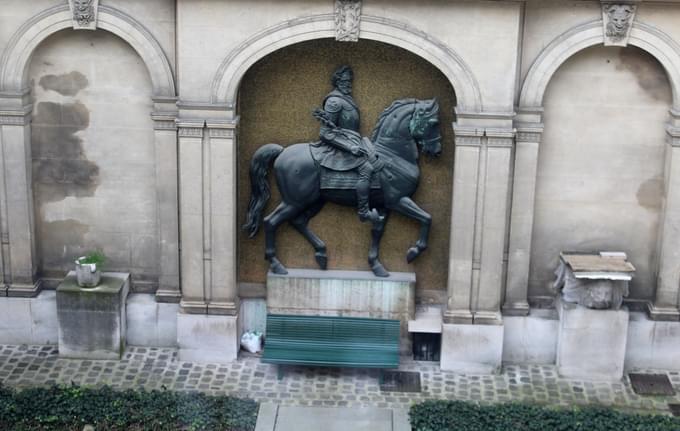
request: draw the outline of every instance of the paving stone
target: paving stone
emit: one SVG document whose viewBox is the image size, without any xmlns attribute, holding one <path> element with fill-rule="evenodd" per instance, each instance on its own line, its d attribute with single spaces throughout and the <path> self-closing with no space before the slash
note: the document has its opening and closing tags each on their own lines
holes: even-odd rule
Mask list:
<svg viewBox="0 0 680 431">
<path fill-rule="evenodd" d="M 484 402 L 526 401 L 564 405 L 575 404 L 599 404 L 625 408 L 669 412 L 669 405 L 680 404 L 680 372 L 666 372 L 676 391 L 676 396 L 655 398 L 634 394 L 629 381 L 609 383 L 572 380 L 559 377 L 554 366 L 509 365 L 504 367 L 501 374 L 491 376 L 467 375 L 441 371 L 436 363 L 403 360 L 400 371 L 418 371 L 421 376 L 422 393 L 381 393 L 378 382 L 379 371 L 375 370 L 302 367 L 286 367 L 284 380 L 278 381 L 276 366 L 260 363 L 258 357 L 246 356 L 229 365 L 197 364 L 178 361 L 176 350 L 171 348 L 150 348 L 128 347 L 122 361 L 96 361 L 59 358 L 57 349 L 52 346 L 18 346 L 0 345 L 0 382 L 9 386 L 25 387 L 75 383 L 96 386 L 106 384 L 116 388 L 170 389 L 180 391 L 200 391 L 211 394 L 228 395 L 252 398 L 260 402 L 274 402 L 292 406 L 304 406 L 409 408 L 412 404 L 430 399 L 478 400 Z"/>
</svg>

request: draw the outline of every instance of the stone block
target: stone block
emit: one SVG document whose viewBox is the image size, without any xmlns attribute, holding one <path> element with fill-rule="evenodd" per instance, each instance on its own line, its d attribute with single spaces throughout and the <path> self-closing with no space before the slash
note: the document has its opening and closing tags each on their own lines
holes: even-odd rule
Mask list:
<svg viewBox="0 0 680 431">
<path fill-rule="evenodd" d="M 629 319 L 629 311 L 625 308 L 618 310 L 596 310 L 573 304 L 568 304 L 558 299 L 556 304 L 560 319 L 559 324 L 556 361 L 558 373 L 562 376 L 569 378 L 600 380 L 620 380 L 623 376 Z"/>
<path fill-rule="evenodd" d="M 56 291 L 42 291 L 39 296 L 30 300 L 30 304 L 32 327 L 32 333 L 31 344 L 43 345 L 50 344 L 58 344 L 58 322 L 56 302 Z"/>
<path fill-rule="evenodd" d="M 492 374 L 500 371 L 503 350 L 504 326 L 500 325 L 442 324 L 442 340 L 440 365 L 442 370 L 453 371 L 470 374 Z"/>
<path fill-rule="evenodd" d="M 408 322 L 415 319 L 415 289 L 416 283 L 415 274 L 394 272 L 387 278 L 376 277 L 372 272 L 360 271 L 289 269 L 289 274 L 283 275 L 269 273 L 267 277 L 267 312 L 274 314 L 309 315 L 360 317 L 401 320 L 401 354 L 411 354 L 411 345 L 408 329 Z"/>
<path fill-rule="evenodd" d="M 645 312 L 631 312 L 626 348 L 625 366 L 626 370 L 635 369 L 659 369 L 680 371 L 680 326 L 680 322 L 656 321 L 649 318 Z"/>
<path fill-rule="evenodd" d="M 126 337 L 126 299 L 129 291 L 130 277 L 128 273 L 103 273 L 100 285 L 94 288 L 82 288 L 77 285 L 75 274 L 72 270 L 58 287 L 56 292 L 57 310 L 59 329 L 59 353 L 61 357 L 92 359 L 120 359 L 125 349 Z"/>
<path fill-rule="evenodd" d="M 0 329 L 0 342 L 3 344 L 26 344 L 32 342 L 32 326 L 30 306 L 31 299 L 27 298 L 9 298 L 5 297 L 0 299 Z"/>
<path fill-rule="evenodd" d="M 229 363 L 236 360 L 239 349 L 239 337 L 238 316 L 191 314 L 177 312 L 177 343 L 179 347 L 179 360 L 183 361 L 203 363 Z"/>
<path fill-rule="evenodd" d="M 513 364 L 554 364 L 556 360 L 557 336 L 559 322 L 556 310 L 531 309 L 529 316 L 504 316 L 504 323 L 503 362 Z"/>
</svg>

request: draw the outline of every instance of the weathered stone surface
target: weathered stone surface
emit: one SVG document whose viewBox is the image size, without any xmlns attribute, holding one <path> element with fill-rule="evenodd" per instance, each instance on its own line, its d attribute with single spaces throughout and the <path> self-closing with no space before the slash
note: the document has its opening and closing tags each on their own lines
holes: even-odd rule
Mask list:
<svg viewBox="0 0 680 431">
<path fill-rule="evenodd" d="M 616 310 L 595 310 L 557 300 L 557 307 L 560 319 L 559 324 L 556 361 L 558 373 L 564 377 L 600 380 L 620 380 L 623 375 L 628 330 L 629 314 L 627 308 Z"/>
<path fill-rule="evenodd" d="M 130 286 L 130 275 L 126 273 L 103 273 L 100 285 L 94 288 L 82 288 L 78 286 L 73 270 L 57 288 L 57 311 L 59 327 L 59 350 L 60 356 L 72 358 L 101 359 L 120 359 L 124 351 L 126 342 L 126 301 Z"/>
<path fill-rule="evenodd" d="M 411 344 L 408 332 L 408 321 L 415 319 L 415 296 L 416 276 L 412 273 L 393 273 L 387 278 L 378 277 L 367 271 L 310 270 L 290 269 L 288 275 L 282 275 L 269 273 L 267 279 L 267 312 L 274 314 L 289 314 L 363 317 L 401 320 L 401 354 L 409 354 Z"/>
<path fill-rule="evenodd" d="M 177 315 L 177 341 L 179 348 L 178 354 L 180 360 L 193 362 L 204 363 L 208 362 L 226 364 L 234 361 L 238 356 L 240 331 L 238 316 L 211 315 L 201 314 L 187 314 L 180 311 Z"/>
<path fill-rule="evenodd" d="M 470 374 L 485 374 L 496 373 L 500 371 L 502 358 L 504 326 L 499 325 L 443 324 L 441 354 L 441 370 L 454 371 Z"/>
</svg>

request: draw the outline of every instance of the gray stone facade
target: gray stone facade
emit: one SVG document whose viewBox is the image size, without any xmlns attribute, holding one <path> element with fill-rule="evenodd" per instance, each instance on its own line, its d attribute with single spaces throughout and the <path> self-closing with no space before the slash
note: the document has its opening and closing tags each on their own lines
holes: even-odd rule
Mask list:
<svg viewBox="0 0 680 431">
<path fill-rule="evenodd" d="M 627 303 L 637 320 L 631 319 L 627 334 L 643 344 L 626 358 L 668 365 L 680 347 L 680 26 L 680 0 L 638 0 L 618 29 L 611 26 L 610 1 L 558 0 L 418 2 L 379 0 L 365 1 L 125 0 L 93 1 L 93 10 L 77 14 L 68 0 L 8 1 L 0 12 L 0 310 L 20 300 L 28 315 L 0 314 L 0 341 L 33 343 L 54 342 L 51 332 L 33 319 L 31 308 L 50 307 L 38 294 L 56 287 L 79 252 L 102 247 L 110 257 L 106 270 L 131 273 L 131 291 L 154 296 L 158 303 L 179 303 L 179 310 L 137 301 L 135 321 L 154 320 L 154 334 L 128 337 L 141 343 L 167 343 L 168 336 L 156 328 L 172 328 L 181 353 L 201 356 L 190 328 L 204 328 L 205 340 L 220 340 L 228 345 L 216 353 L 231 361 L 243 323 L 240 298 L 265 298 L 261 287 L 240 284 L 238 266 L 238 234 L 242 211 L 238 196 L 237 165 L 249 162 L 239 158 L 239 88 L 251 65 L 295 43 L 319 39 L 368 40 L 404 48 L 437 68 L 456 92 L 455 122 L 449 126 L 456 136 L 445 150 L 454 152 L 452 188 L 440 191 L 452 200 L 446 286 L 416 286 L 416 302 L 439 302 L 443 307 L 444 349 L 453 363 L 465 362 L 467 345 L 446 344 L 474 333 L 494 332 L 487 347 L 475 344 L 474 356 L 495 368 L 501 361 L 555 361 L 556 326 L 534 316 L 537 308 L 551 308 L 548 288 L 560 251 L 624 250 L 638 270 Z M 643 335 L 661 330 L 668 345 Z M 532 328 L 539 328 L 545 340 L 530 340 Z M 293 71 L 290 79 L 304 79 Z"/>
</svg>

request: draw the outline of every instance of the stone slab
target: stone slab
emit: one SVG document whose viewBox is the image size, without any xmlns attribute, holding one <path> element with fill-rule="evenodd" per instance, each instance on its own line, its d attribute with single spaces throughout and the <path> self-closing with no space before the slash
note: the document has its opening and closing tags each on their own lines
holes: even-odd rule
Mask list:
<svg viewBox="0 0 680 431">
<path fill-rule="evenodd" d="M 126 342 L 126 301 L 130 286 L 130 275 L 126 273 L 102 273 L 101 284 L 93 288 L 82 288 L 77 285 L 75 272 L 71 271 L 59 285 L 56 293 L 57 313 L 59 329 L 59 352 L 61 357 L 87 359 L 120 359 L 124 351 Z"/>
<path fill-rule="evenodd" d="M 556 362 L 558 372 L 562 377 L 597 380 L 620 380 L 623 376 L 629 318 L 629 311 L 625 308 L 618 310 L 593 310 L 578 305 L 568 304 L 558 299 L 556 305 L 560 317 L 558 334 Z"/>
<path fill-rule="evenodd" d="M 659 321 L 651 320 L 645 312 L 631 312 L 628 328 L 628 335 L 626 347 L 625 369 L 660 369 L 680 371 L 680 322 Z"/>
<path fill-rule="evenodd" d="M 416 281 L 414 273 L 393 273 L 387 278 L 376 277 L 372 272 L 362 271 L 343 271 L 335 270 L 329 271 L 298 269 L 290 269 L 288 275 L 281 275 L 269 273 L 267 277 L 267 312 L 275 314 L 308 315 L 343 316 L 401 320 L 401 352 L 408 355 L 411 350 L 411 345 L 408 329 L 408 322 L 415 319 L 415 293 Z"/>
<path fill-rule="evenodd" d="M 498 373 L 501 367 L 504 335 L 504 325 L 442 324 L 442 341 L 440 363 L 442 370 L 453 371 L 470 374 L 489 374 Z"/>
<path fill-rule="evenodd" d="M 189 314 L 179 311 L 177 315 L 177 339 L 179 360 L 188 362 L 207 363 L 219 363 L 226 364 L 236 360 L 239 349 L 239 316 L 212 315 L 202 314 Z"/>
<path fill-rule="evenodd" d="M 273 431 L 275 426 L 279 408 L 278 404 L 272 403 L 261 403 L 259 407 L 257 420 L 256 424 L 255 431 Z"/>
<path fill-rule="evenodd" d="M 127 301 L 126 313 L 127 317 L 127 343 L 130 345 L 156 347 L 175 347 L 177 343 L 177 314 L 179 310 L 179 304 L 161 302 L 157 302 L 157 297 L 151 294 L 129 294 Z"/>
<path fill-rule="evenodd" d="M 555 364 L 556 359 L 557 337 L 559 322 L 558 314 L 555 310 L 539 309 L 531 309 L 528 316 L 504 316 L 503 320 L 505 328 L 503 346 L 503 363 L 516 364 Z"/>
<path fill-rule="evenodd" d="M 392 431 L 393 414 L 391 410 L 374 408 L 332 408 L 310 407 L 280 406 L 274 430 L 279 431 L 319 430 L 330 431 Z"/>
</svg>

